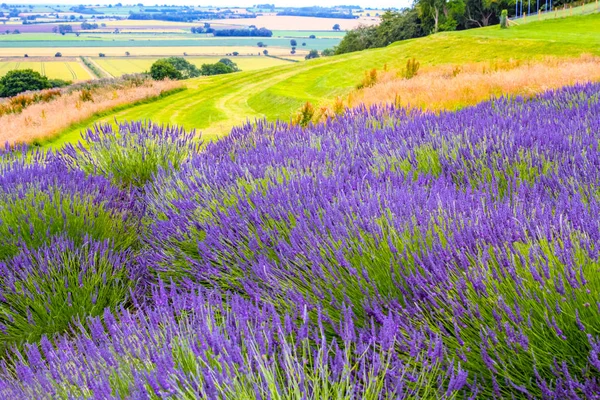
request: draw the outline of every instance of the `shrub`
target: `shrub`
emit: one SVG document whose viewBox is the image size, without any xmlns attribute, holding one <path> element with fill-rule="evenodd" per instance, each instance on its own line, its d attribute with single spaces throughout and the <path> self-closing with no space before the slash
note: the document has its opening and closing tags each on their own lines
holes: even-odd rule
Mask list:
<svg viewBox="0 0 600 400">
<path fill-rule="evenodd" d="M 9 398 L 37 398 L 41 392 L 52 398 L 70 396 L 80 398 L 115 393 L 124 398 L 147 398 L 160 397 L 223 399 L 294 399 L 310 393 L 310 399 L 343 398 L 434 398 L 457 397 L 466 382 L 466 373 L 460 369 L 444 369 L 443 348 L 435 336 L 414 331 L 404 332 L 404 324 L 400 318 L 386 318 L 386 329 L 359 330 L 353 326 L 350 313 L 338 330 L 344 333 L 340 341 L 330 338 L 324 328 L 326 317 L 322 315 L 314 325 L 306 317 L 301 304 L 296 307 L 294 318 L 278 314 L 268 305 L 252 302 L 233 295 L 218 295 L 196 290 L 191 293 L 159 287 L 153 291 L 152 298 L 132 311 L 106 312 L 102 319 L 93 317 L 75 331 L 73 339 L 65 336 L 58 339 L 55 345 L 45 338 L 38 344 L 13 353 L 11 358 L 14 368 L 5 368 L 0 376 L 3 393 Z M 401 360 L 395 346 L 411 352 L 411 363 Z"/>
<path fill-rule="evenodd" d="M 375 85 L 377 83 L 378 79 L 378 74 L 376 69 L 373 69 L 369 71 L 365 71 L 363 79 L 357 86 L 357 89 L 361 89 L 371 87 Z"/>
<path fill-rule="evenodd" d="M 503 30 L 504 29 L 508 28 L 508 14 L 507 10 L 502 10 L 500 18 L 500 26 Z"/>
<path fill-rule="evenodd" d="M 600 340 L 596 327 L 600 231 L 596 215 L 600 212 L 597 117 L 600 110 L 600 84 L 570 87 L 531 98 L 501 98 L 453 113 L 427 113 L 385 106 L 355 109 L 325 123 L 303 127 L 261 123 L 240 128 L 184 165 L 179 173 L 159 178 L 148 197 L 152 221 L 153 273 L 187 287 L 207 286 L 233 290 L 246 297 L 271 303 L 277 310 L 293 310 L 296 304 L 307 304 L 307 319 L 327 315 L 332 324 L 343 321 L 348 305 L 352 306 L 355 327 L 379 327 L 390 314 L 441 339 L 440 354 L 449 355 L 468 373 L 468 392 L 455 396 L 485 398 L 590 398 L 600 390 L 598 379 Z M 420 398 L 440 398 L 433 393 Z M 411 363 L 410 349 L 404 361 Z"/>
<path fill-rule="evenodd" d="M 62 57 L 62 53 L 61 52 L 57 52 L 56 54 L 55 52 L 55 57 Z"/>
<path fill-rule="evenodd" d="M 26 91 L 32 91 L 45 89 L 49 89 L 51 86 L 47 77 L 43 76 L 38 72 L 28 69 L 23 70 L 12 70 L 10 71 L 0 79 L 0 86 L 2 90 L 0 92 L 0 97 L 10 97 Z"/>
<path fill-rule="evenodd" d="M 294 123 L 303 127 L 308 126 L 313 119 L 315 112 L 315 108 L 310 102 L 306 102 L 301 108 L 298 113 L 293 122 Z"/>
<path fill-rule="evenodd" d="M 135 244 L 137 240 L 137 233 L 135 219 L 136 211 L 132 202 L 127 194 L 114 188 L 106 178 L 94 176 L 88 176 L 82 171 L 70 170 L 56 160 L 38 156 L 31 162 L 29 157 L 23 156 L 0 162 L 0 261 L 13 257 L 24 247 L 32 250 L 48 244 L 57 234 L 74 241 L 75 245 L 81 245 L 86 236 L 97 241 L 112 240 L 116 249 L 124 249 Z"/>
<path fill-rule="evenodd" d="M 239 69 L 236 63 L 235 63 L 231 60 L 227 58 L 223 58 L 219 60 L 219 62 L 231 68 L 235 71 L 239 71 Z"/>
<path fill-rule="evenodd" d="M 155 80 L 162 80 L 169 79 L 176 80 L 183 79 L 182 73 L 176 69 L 174 65 L 170 63 L 163 59 L 161 59 L 153 63 L 150 70 L 150 76 Z"/>
<path fill-rule="evenodd" d="M 82 89 L 79 96 L 80 101 L 85 102 L 91 102 L 95 101 L 93 99 L 92 91 L 88 89 Z"/>
<path fill-rule="evenodd" d="M 72 168 L 81 170 L 88 174 L 101 175 L 111 180 L 115 185 L 125 188 L 133 187 L 141 188 L 151 181 L 154 175 L 159 169 L 168 170 L 178 170 L 183 162 L 198 151 L 200 144 L 195 138 L 195 131 L 188 133 L 182 128 L 154 124 L 148 122 L 119 123 L 118 131 L 114 131 L 112 124 L 95 125 L 93 129 L 89 129 L 82 135 L 83 141 L 76 146 L 67 144 L 59 157 L 64 163 Z"/>
<path fill-rule="evenodd" d="M 402 76 L 406 79 L 411 79 L 416 76 L 420 67 L 420 63 L 415 59 L 413 58 L 408 60 L 407 61 L 406 66 L 402 73 Z"/>
<path fill-rule="evenodd" d="M 305 56 L 305 58 L 306 60 L 318 58 L 320 57 L 318 50 L 312 49 L 314 50 L 310 50 L 309 54 Z"/>
<path fill-rule="evenodd" d="M 2 301 L 0 307 L 2 329 L 0 333 L 0 349 L 4 350 L 11 345 L 37 341 L 44 335 L 51 337 L 58 333 L 63 333 L 78 320 L 83 320 L 90 316 L 101 316 L 107 307 L 114 310 L 125 302 L 134 283 L 140 276 L 139 271 L 132 267 L 130 251 L 113 251 L 110 242 L 98 242 L 84 237 L 77 246 L 73 240 L 57 237 L 38 250 L 22 249 L 18 255 L 11 259 L 0 263 Z"/>
<path fill-rule="evenodd" d="M 206 76 L 218 75 L 222 74 L 226 74 L 235 72 L 234 68 L 221 62 L 218 62 L 214 64 L 203 64 L 200 69 L 201 75 Z"/>
</svg>

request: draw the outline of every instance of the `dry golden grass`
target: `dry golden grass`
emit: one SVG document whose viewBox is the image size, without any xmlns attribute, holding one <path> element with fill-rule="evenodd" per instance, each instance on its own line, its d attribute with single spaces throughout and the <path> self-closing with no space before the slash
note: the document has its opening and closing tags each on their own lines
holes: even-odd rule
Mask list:
<svg viewBox="0 0 600 400">
<path fill-rule="evenodd" d="M 88 90 L 79 90 L 62 96 L 50 102 L 31 105 L 18 114 L 10 114 L 0 117 L 0 142 L 19 143 L 29 143 L 37 140 L 50 138 L 71 125 L 85 120 L 97 113 L 128 104 L 158 96 L 163 92 L 181 87 L 182 83 L 174 81 L 146 81 L 140 86 L 133 86 L 116 89 L 107 87 Z"/>
<path fill-rule="evenodd" d="M 576 59 L 550 59 L 534 62 L 517 62 L 483 63 L 460 65 L 446 65 L 422 70 L 412 79 L 402 78 L 402 72 L 394 71 L 378 71 L 377 83 L 372 86 L 351 92 L 343 102 L 346 107 L 354 107 L 362 104 L 369 105 L 385 103 L 393 103 L 400 106 L 434 111 L 453 110 L 504 95 L 516 95 L 531 96 L 546 90 L 576 83 L 600 80 L 600 57 L 583 56 Z M 330 115 L 335 107 L 339 107 L 340 98 L 338 103 L 322 109 L 320 115 Z"/>
</svg>

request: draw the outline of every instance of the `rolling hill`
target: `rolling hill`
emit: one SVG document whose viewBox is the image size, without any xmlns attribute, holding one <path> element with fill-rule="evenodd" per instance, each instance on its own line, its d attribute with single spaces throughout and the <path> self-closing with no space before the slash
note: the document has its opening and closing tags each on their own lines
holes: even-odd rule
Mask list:
<svg viewBox="0 0 600 400">
<path fill-rule="evenodd" d="M 424 66 L 457 63 L 540 58 L 549 56 L 564 57 L 575 57 L 584 54 L 600 55 L 600 13 L 560 19 L 526 23 L 503 31 L 497 26 L 458 32 L 442 33 L 423 38 L 394 43 L 388 47 L 261 70 L 244 72 L 229 75 L 195 79 L 187 82 L 188 90 L 153 103 L 138 106 L 83 122 L 65 131 L 47 144 L 54 147 L 67 142 L 77 141 L 81 129 L 95 122 L 117 120 L 151 119 L 156 122 L 170 123 L 201 130 L 206 139 L 214 138 L 228 133 L 230 128 L 250 120 L 266 118 L 270 120 L 279 119 L 287 120 L 306 101 L 318 104 L 351 91 L 360 80 L 366 70 L 373 68 L 402 68 L 408 58 L 415 58 Z"/>
</svg>

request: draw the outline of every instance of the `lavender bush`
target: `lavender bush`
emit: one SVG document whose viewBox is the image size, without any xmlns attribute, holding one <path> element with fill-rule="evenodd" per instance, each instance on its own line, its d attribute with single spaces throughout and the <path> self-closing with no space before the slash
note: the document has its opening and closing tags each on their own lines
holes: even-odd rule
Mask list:
<svg viewBox="0 0 600 400">
<path fill-rule="evenodd" d="M 116 315 L 106 313 L 103 323 L 99 318 L 89 319 L 87 330 L 83 327 L 75 340 L 65 337 L 53 344 L 46 339 L 22 352 L 16 351 L 14 357 L 18 361 L 12 366 L 5 365 L 0 384 L 0 394 L 6 398 L 54 398 L 58 397 L 85 398 L 312 398 L 365 399 L 421 397 L 451 397 L 466 384 L 467 373 L 459 369 L 444 371 L 441 367 L 444 355 L 440 339 L 417 334 L 411 327 L 402 327 L 402 321 L 390 318 L 380 327 L 364 331 L 355 329 L 350 314 L 340 326 L 340 341 L 328 340 L 319 321 L 312 325 L 301 308 L 293 315 L 282 318 L 271 306 L 252 303 L 237 296 L 228 296 L 224 303 L 222 293 L 212 293 L 201 290 L 187 294 L 174 289 L 167 291 L 161 286 L 154 291 L 152 304 L 143 306 L 134 313 L 124 310 Z M 404 351 L 410 352 L 411 358 L 408 363 L 399 356 Z"/>
<path fill-rule="evenodd" d="M 108 180 L 102 177 L 91 176 L 87 177 L 82 171 L 70 170 L 60 163 L 51 155 L 30 155 L 26 153 L 18 152 L 0 159 L 0 260 L 5 260 L 17 254 L 23 246 L 33 250 L 48 242 L 55 236 L 60 235 L 71 239 L 80 245 L 85 234 L 96 240 L 111 239 L 117 249 L 125 249 L 133 245 L 137 240 L 137 234 L 135 228 L 138 224 L 137 218 L 133 213 L 134 209 L 128 194 L 112 186 Z"/>
<path fill-rule="evenodd" d="M 600 155 L 599 150 L 600 119 L 599 85 L 585 85 L 547 93 L 534 100 L 502 99 L 453 113 L 430 114 L 391 108 L 357 109 L 335 120 L 306 129 L 261 123 L 236 130 L 182 167 L 176 177 L 160 176 L 148 199 L 155 220 L 148 242 L 156 252 L 151 264 L 157 276 L 192 288 L 198 285 L 222 288 L 271 303 L 282 312 L 299 303 L 323 308 L 329 319 L 338 322 L 349 304 L 356 313 L 355 324 L 364 327 L 394 314 L 441 336 L 449 354 L 456 356 L 485 397 L 585 397 L 600 391 L 598 351 L 596 272 L 598 268 Z"/>
<path fill-rule="evenodd" d="M 135 283 L 143 275 L 133 265 L 129 251 L 114 251 L 110 242 L 98 242 L 85 238 L 77 247 L 72 240 L 58 237 L 45 246 L 38 250 L 23 249 L 19 255 L 5 262 L 0 262 L 0 274 L 2 278 L 0 289 L 0 343 L 3 347 L 20 342 L 36 342 L 44 335 L 51 337 L 56 333 L 65 332 L 74 319 L 102 315 L 106 308 L 116 309 L 124 303 Z"/>
<path fill-rule="evenodd" d="M 186 133 L 182 128 L 159 125 L 148 122 L 119 123 L 118 131 L 114 131 L 111 124 L 95 125 L 93 129 L 89 129 L 82 135 L 83 141 L 76 147 L 69 144 L 61 153 L 62 159 L 66 164 L 90 174 L 104 176 L 110 179 L 118 186 L 131 187 L 143 187 L 159 169 L 170 171 L 179 169 L 180 165 L 189 157 L 198 152 L 200 143 L 194 140 L 195 132 Z"/>
<path fill-rule="evenodd" d="M 600 266 L 600 84 L 587 84 L 551 91 L 532 99 L 504 98 L 452 113 L 431 114 L 390 107 L 360 108 L 309 128 L 261 122 L 232 130 L 231 135 L 198 151 L 190 136 L 178 129 L 142 124 L 123 125 L 119 134 L 104 126 L 87 133 L 87 143 L 54 156 L 0 152 L 0 260 L 6 279 L 1 283 L 5 330 L 5 342 L 21 343 L 3 357 L 0 397 L 15 398 L 486 398 L 597 399 L 600 388 L 599 270 Z M 56 311 L 62 328 L 54 329 L 41 307 L 45 297 L 68 298 L 74 277 L 82 280 L 75 292 L 81 313 Z M 105 313 L 91 301 L 97 287 L 105 291 Z M 98 271 L 111 271 L 115 279 L 98 284 Z M 65 247 L 70 249 L 69 262 L 62 262 Z M 43 315 L 28 318 L 32 306 Z M 52 336 L 70 326 L 70 335 Z M 12 340 L 29 329 L 36 334 Z M 135 187 L 133 205 L 130 198 L 128 187 Z M 123 287 L 132 288 L 133 296 L 126 296 Z M 100 258 L 78 263 L 93 254 Z M 141 234 L 141 245 L 131 246 Z"/>
</svg>

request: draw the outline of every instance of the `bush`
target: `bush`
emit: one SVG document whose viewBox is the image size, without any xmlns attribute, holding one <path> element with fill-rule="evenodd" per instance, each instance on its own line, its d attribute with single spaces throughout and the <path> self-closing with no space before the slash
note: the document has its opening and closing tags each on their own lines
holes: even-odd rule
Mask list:
<svg viewBox="0 0 600 400">
<path fill-rule="evenodd" d="M 61 88 L 66 87 L 72 84 L 72 81 L 70 81 L 59 79 L 49 79 L 49 83 L 51 88 Z"/>
<path fill-rule="evenodd" d="M 114 251 L 110 242 L 98 242 L 86 237 L 77 245 L 73 240 L 62 237 L 57 237 L 38 250 L 24 249 L 15 257 L 5 262 L 0 262 L 0 273 L 3 278 L 0 288 L 2 293 L 0 312 L 2 316 L 2 332 L 0 332 L 0 349 L 5 350 L 10 346 L 27 342 L 37 342 L 44 334 L 52 338 L 55 334 L 65 332 L 79 320 L 102 315 L 106 308 L 115 310 L 125 302 L 134 283 L 141 277 L 140 270 L 132 266 L 132 254 L 128 251 Z"/>
<path fill-rule="evenodd" d="M 52 88 L 51 85 L 47 77 L 43 76 L 38 72 L 28 69 L 23 70 L 10 70 L 4 77 L 0 78 L 0 97 L 10 97 L 26 91 L 32 91 Z"/>
<path fill-rule="evenodd" d="M 182 79 L 186 79 L 200 76 L 201 74 L 199 69 L 184 58 L 180 57 L 171 57 L 157 60 L 151 67 L 150 74 L 154 80 L 162 80 L 166 78 L 177 80 Z"/>
<path fill-rule="evenodd" d="M 113 184 L 123 188 L 137 187 L 142 188 L 153 179 L 154 174 L 161 170 L 177 170 L 186 159 L 198 151 L 200 142 L 195 140 L 195 131 L 188 133 L 182 128 L 138 122 L 120 124 L 116 132 L 111 124 L 95 125 L 93 129 L 89 129 L 82 135 L 83 141 L 76 146 L 67 143 L 59 158 L 72 169 L 79 169 L 88 174 L 101 175 L 111 180 Z"/>
<path fill-rule="evenodd" d="M 235 71 L 239 71 L 239 69 L 236 63 L 235 63 L 231 60 L 227 58 L 223 58 L 219 60 L 219 62 L 231 68 Z M 235 53 L 234 54 L 235 56 Z"/>
<path fill-rule="evenodd" d="M 306 60 L 318 58 L 320 57 L 318 50 L 313 50 L 315 49 L 311 50 L 310 50 L 309 54 L 305 56 L 305 58 Z"/>
<path fill-rule="evenodd" d="M 226 74 L 236 72 L 232 67 L 220 62 L 218 62 L 214 64 L 202 64 L 200 71 L 201 75 L 206 76 L 218 75 L 222 74 Z"/>
<path fill-rule="evenodd" d="M 324 49 L 321 53 L 322 56 L 326 57 L 333 56 L 335 53 L 333 49 Z"/>
<path fill-rule="evenodd" d="M 174 65 L 170 63 L 163 59 L 161 59 L 153 63 L 150 70 L 150 76 L 155 80 L 162 80 L 167 79 L 178 80 L 183 79 L 182 73 L 176 69 Z"/>
<path fill-rule="evenodd" d="M 420 63 L 415 59 L 414 58 L 407 60 L 406 66 L 402 73 L 402 76 L 406 79 L 411 79 L 415 76 L 416 76 L 420 67 Z"/>
<path fill-rule="evenodd" d="M 5 162 L 0 161 L 0 261 L 13 257 L 24 247 L 33 250 L 51 242 L 54 237 L 59 235 L 71 240 L 77 245 L 82 245 L 86 236 L 97 241 L 112 240 L 116 249 L 125 249 L 137 242 L 137 232 L 135 222 L 135 208 L 128 194 L 111 186 L 110 181 L 103 177 L 87 176 L 83 171 L 71 170 L 56 160 L 38 157 L 31 163 L 28 157 L 22 157 Z"/>
<path fill-rule="evenodd" d="M 504 29 L 508 28 L 508 14 L 507 10 L 502 10 L 500 18 L 500 26 L 503 30 Z"/>
<path fill-rule="evenodd" d="M 55 57 L 58 57 L 56 58 L 61 57 L 62 57 L 62 53 L 61 52 L 57 52 L 56 54 L 55 52 Z"/>
</svg>

